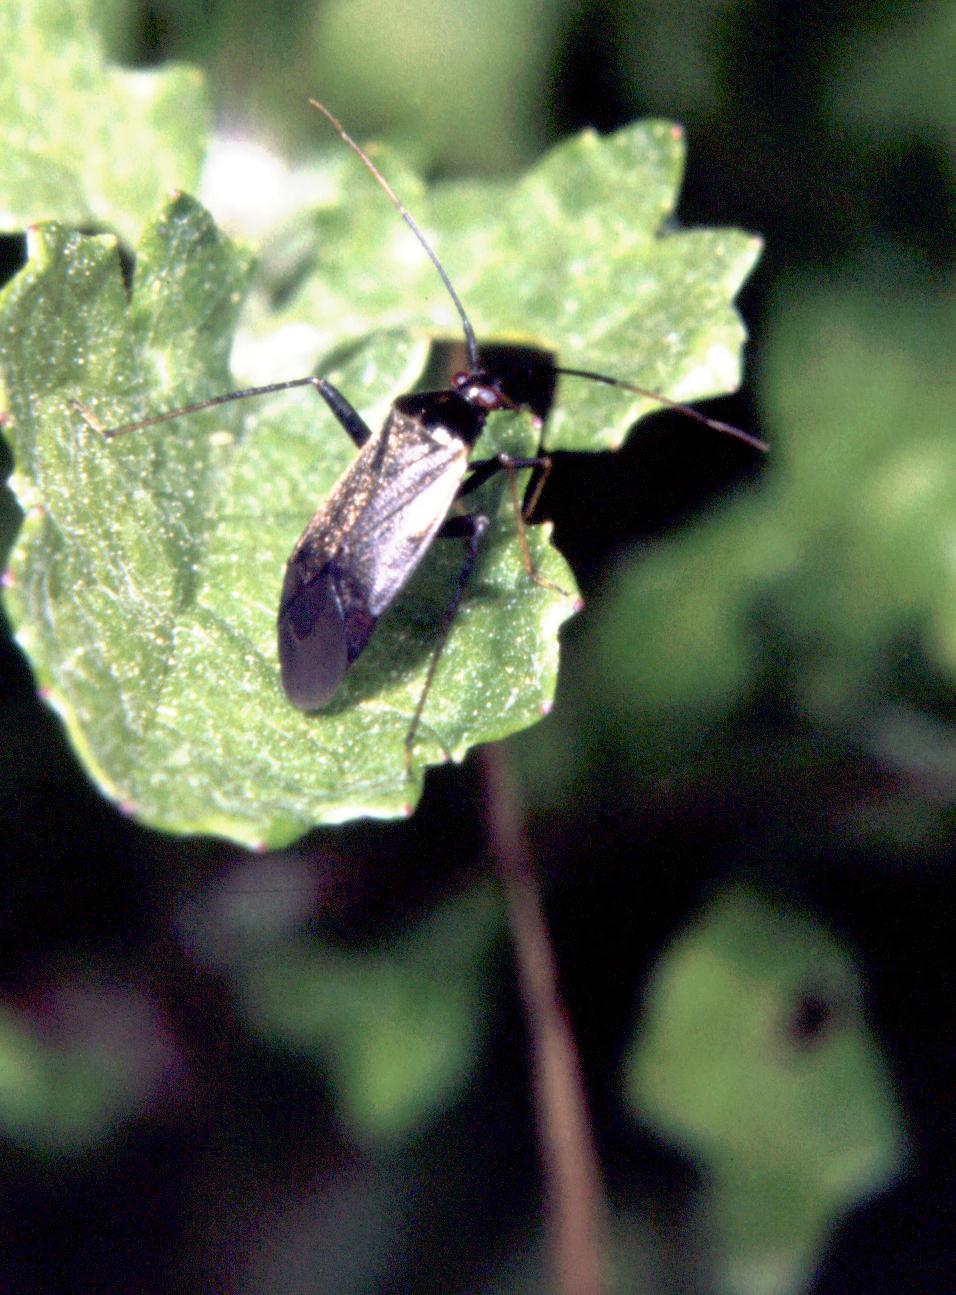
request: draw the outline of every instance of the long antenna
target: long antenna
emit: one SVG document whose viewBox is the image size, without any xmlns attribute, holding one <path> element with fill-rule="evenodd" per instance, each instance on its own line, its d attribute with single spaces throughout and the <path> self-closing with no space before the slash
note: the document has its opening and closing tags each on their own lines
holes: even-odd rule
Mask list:
<svg viewBox="0 0 956 1295">
<path fill-rule="evenodd" d="M 322 113 L 349 148 L 354 152 L 384 192 L 412 232 L 432 263 L 453 302 L 462 323 L 471 373 L 479 370 L 478 345 L 474 330 L 462 303 L 439 258 L 409 211 L 371 159 L 328 108 L 317 99 L 309 99 L 310 104 Z M 331 404 L 335 389 L 323 390 L 329 385 L 322 379 L 311 376 L 226 393 L 170 411 L 116 427 L 104 427 L 86 407 L 76 400 L 70 401 L 89 425 L 108 439 L 237 400 L 275 393 L 307 385 L 317 388 Z M 591 370 L 555 366 L 556 374 L 579 377 L 634 392 L 682 413 L 709 428 L 737 439 L 762 453 L 770 450 L 766 442 L 736 426 L 710 418 L 696 409 L 636 384 Z"/>
<path fill-rule="evenodd" d="M 343 140 L 359 158 L 388 197 L 413 233 L 435 267 L 455 306 L 463 325 L 471 371 L 477 370 L 479 362 L 477 342 L 474 331 L 462 303 L 437 255 L 410 213 L 388 182 L 365 152 L 328 108 L 317 99 L 309 99 L 310 104 L 321 112 Z M 691 407 L 634 384 L 589 370 L 556 367 L 556 373 L 584 378 L 631 391 L 655 400 L 686 415 L 711 429 L 731 436 L 761 452 L 767 452 L 769 448 L 766 442 L 744 430 L 711 418 Z"/>
<path fill-rule="evenodd" d="M 315 99 L 309 99 L 310 104 L 321 112 L 348 146 L 353 150 L 391 201 L 415 236 L 436 269 L 453 302 L 462 322 L 471 371 L 477 371 L 479 366 L 478 346 L 474 331 L 463 305 L 437 255 L 410 213 L 388 182 L 365 152 L 327 107 Z"/>
<path fill-rule="evenodd" d="M 760 438 L 740 428 L 709 417 L 692 407 L 671 399 L 659 393 L 632 383 L 593 371 L 573 368 L 556 367 L 554 371 L 559 374 L 579 377 L 627 390 L 654 400 L 695 420 L 711 429 L 730 436 L 763 453 L 769 452 L 769 445 Z"/>
</svg>

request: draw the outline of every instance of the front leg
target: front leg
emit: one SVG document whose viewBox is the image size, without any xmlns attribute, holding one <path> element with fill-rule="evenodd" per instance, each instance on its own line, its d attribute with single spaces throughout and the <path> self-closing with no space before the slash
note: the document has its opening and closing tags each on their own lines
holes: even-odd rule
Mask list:
<svg viewBox="0 0 956 1295">
<path fill-rule="evenodd" d="M 323 378 L 312 378 L 311 383 L 326 402 L 334 416 L 347 433 L 357 448 L 361 449 L 371 437 L 372 432 L 360 415 L 336 387 Z"/>
<path fill-rule="evenodd" d="M 551 458 L 547 456 L 516 458 L 503 453 L 495 458 L 472 464 L 469 472 L 458 492 L 458 497 L 468 494 L 481 486 L 499 471 L 507 471 L 509 479 L 509 484 L 516 520 L 517 536 L 525 569 L 533 581 L 540 586 L 563 594 L 567 592 L 537 574 L 527 542 L 526 526 L 536 507 L 553 466 Z M 539 475 L 526 497 L 527 501 L 523 507 L 518 499 L 517 474 L 522 469 L 531 469 Z"/>
<path fill-rule="evenodd" d="M 331 383 L 321 377 L 310 376 L 229 392 L 129 423 L 108 427 L 99 422 L 88 408 L 76 399 L 70 400 L 89 427 L 107 439 L 111 439 L 209 409 L 244 399 L 280 393 L 305 386 L 311 386 L 323 397 L 331 411 L 357 447 L 361 448 L 371 438 L 372 432 L 349 402 Z"/>
<path fill-rule="evenodd" d="M 498 472 L 506 470 L 514 481 L 516 472 L 526 469 L 537 470 L 541 475 L 535 486 L 532 498 L 532 506 L 524 510 L 525 518 L 529 516 L 538 500 L 542 489 L 552 469 L 552 460 L 547 456 L 538 456 L 526 458 L 516 458 L 502 453 L 494 458 L 469 464 L 469 471 L 458 491 L 458 497 L 462 497 L 479 488 Z"/>
</svg>

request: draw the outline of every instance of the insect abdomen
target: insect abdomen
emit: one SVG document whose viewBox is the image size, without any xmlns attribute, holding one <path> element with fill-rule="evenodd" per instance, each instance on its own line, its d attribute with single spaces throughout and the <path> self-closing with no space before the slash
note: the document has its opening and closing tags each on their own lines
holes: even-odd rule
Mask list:
<svg viewBox="0 0 956 1295">
<path fill-rule="evenodd" d="M 468 446 L 455 431 L 393 410 L 380 432 L 370 439 L 307 526 L 288 561 L 278 613 L 278 650 L 282 684 L 288 698 L 299 710 L 319 709 L 331 700 L 347 669 L 366 647 L 379 617 L 404 588 L 445 519 L 467 470 Z"/>
</svg>

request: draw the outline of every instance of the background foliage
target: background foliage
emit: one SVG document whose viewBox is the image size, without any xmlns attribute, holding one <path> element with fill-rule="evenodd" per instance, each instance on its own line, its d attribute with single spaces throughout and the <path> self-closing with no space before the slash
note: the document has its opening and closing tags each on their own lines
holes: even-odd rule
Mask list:
<svg viewBox="0 0 956 1295">
<path fill-rule="evenodd" d="M 549 719 L 515 742 L 615 1206 L 625 1282 L 663 1289 L 753 1280 L 754 1267 L 720 1258 L 719 1154 L 650 1115 L 636 1084 L 637 1004 L 655 963 L 688 924 L 719 890 L 743 877 L 774 895 L 773 912 L 799 902 L 859 950 L 866 1007 L 897 1084 L 892 1099 L 872 1035 L 864 1035 L 850 1109 L 878 1112 L 860 1136 L 882 1168 L 834 1201 L 828 1222 L 892 1175 L 907 1125 L 909 1174 L 842 1225 L 815 1278 L 815 1290 L 946 1290 L 955 1257 L 946 1219 L 953 1206 L 951 848 L 955 778 L 951 396 L 954 5 L 786 7 L 768 3 L 441 5 L 368 2 L 296 6 L 227 4 L 134 6 L 115 0 L 94 15 L 111 58 L 141 68 L 173 57 L 203 66 L 223 136 L 252 128 L 286 156 L 312 152 L 316 124 L 303 107 L 308 92 L 327 97 L 356 133 L 383 135 L 431 174 L 507 174 L 584 123 L 607 129 L 646 114 L 676 117 L 688 128 L 688 174 L 678 214 L 683 224 L 733 225 L 761 232 L 768 250 L 742 301 L 752 332 L 749 388 L 717 413 L 766 435 L 775 449 L 758 482 L 748 455 L 667 418 L 640 425 L 619 454 L 560 460 L 547 506 L 589 606 L 566 630 L 557 705 Z M 4 1018 L 0 1038 L 9 1290 L 94 1288 L 287 1290 L 516 1289 L 533 1252 L 538 1203 L 520 1030 L 497 903 L 483 885 L 481 791 L 473 767 L 433 774 L 418 815 L 399 827 L 360 825 L 312 836 L 291 851 L 253 858 L 208 841 L 169 841 L 126 822 L 83 782 L 15 647 L 6 647 L 2 680 Z M 5 252 L 16 269 L 23 223 L 45 216 L 30 167 L 49 150 L 48 109 L 17 76 L 4 84 Z M 75 173 L 49 190 L 70 195 L 77 224 L 119 228 L 106 167 L 83 153 L 94 122 L 77 123 Z M 143 123 L 130 113 L 111 148 L 125 166 L 144 148 Z M 0 11 L 10 40 L 46 8 L 4 2 Z M 274 189 L 294 207 L 300 178 L 264 158 Z M 235 156 L 220 143 L 202 183 L 207 202 Z M 757 982 L 730 958 L 725 1005 Z M 790 993 L 773 956 L 777 936 L 760 944 L 771 985 Z M 847 1129 L 830 1087 L 808 1106 Z M 750 1226 L 747 1245 L 776 1236 L 766 1217 Z M 64 41 L 84 14 L 61 5 Z M 830 1010 L 843 1001 L 829 984 L 812 988 Z M 793 1107 L 776 1091 L 766 1109 L 791 1119 Z M 181 121 L 151 123 L 183 141 Z M 259 207 L 257 240 L 275 224 Z M 744 902 L 761 930 L 763 901 Z"/>
</svg>

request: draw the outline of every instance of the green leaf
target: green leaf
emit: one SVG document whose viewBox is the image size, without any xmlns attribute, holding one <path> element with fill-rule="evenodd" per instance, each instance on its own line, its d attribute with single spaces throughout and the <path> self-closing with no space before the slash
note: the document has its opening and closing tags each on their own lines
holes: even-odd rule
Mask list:
<svg viewBox="0 0 956 1295">
<path fill-rule="evenodd" d="M 880 1050 L 863 1014 L 859 976 L 848 954 L 830 934 L 804 916 L 778 909 L 753 892 L 736 888 L 721 895 L 666 951 L 652 975 L 642 1022 L 627 1059 L 624 1085 L 632 1108 L 666 1138 L 696 1156 L 707 1173 L 708 1212 L 717 1234 L 716 1250 L 728 1291 L 787 1291 L 804 1290 L 832 1226 L 853 1205 L 880 1191 L 900 1168 L 904 1144 L 900 1116 Z"/>
<path fill-rule="evenodd" d="M 461 8 L 448 6 L 441 0 L 418 0 L 413 12 L 388 0 L 351 0 L 317 7 L 305 39 L 309 47 L 310 84 L 321 87 L 321 96 L 336 105 L 337 114 L 357 128 L 367 121 L 388 122 L 390 131 L 397 133 L 414 121 L 418 154 L 440 169 L 509 171 L 540 150 L 547 116 L 540 110 L 550 82 L 552 55 L 569 20 L 570 0 L 552 0 L 547 4 L 514 5 L 507 0 L 487 0 Z M 423 95 L 422 68 L 427 68 L 427 95 Z"/>
<path fill-rule="evenodd" d="M 796 713 L 840 742 L 858 742 L 905 773 L 920 772 L 929 749 L 943 787 L 954 769 L 946 706 L 933 699 L 951 696 L 956 677 L 956 584 L 952 562 L 956 459 L 950 434 L 952 394 L 936 376 L 945 370 L 955 320 L 951 293 L 927 294 L 899 268 L 895 301 L 847 276 L 832 279 L 826 290 L 797 280 L 781 293 L 772 315 L 763 384 L 773 450 L 761 491 L 726 502 L 704 519 L 655 547 L 653 553 L 620 569 L 596 619 L 596 630 L 578 674 L 582 694 L 572 728 L 558 739 L 580 755 L 581 744 L 614 732 L 639 766 L 674 768 L 676 760 L 691 758 L 716 718 L 743 704 L 756 683 L 788 698 Z"/>
<path fill-rule="evenodd" d="M 882 139 L 900 138 L 910 144 L 918 137 L 939 141 L 939 162 L 952 164 L 952 143 L 956 129 L 956 106 L 952 92 L 953 70 L 956 57 L 956 8 L 949 2 L 895 15 L 889 9 L 884 21 L 863 36 L 853 48 L 852 60 L 848 59 L 846 47 L 834 53 L 834 68 L 823 83 L 829 85 L 833 117 L 842 118 L 851 128 Z M 919 77 L 913 77 L 913 68 L 919 68 Z"/>
<path fill-rule="evenodd" d="M 4 74 L 0 87 L 0 228 L 13 231 L 47 219 L 78 227 L 109 227 L 133 245 L 145 221 L 168 191 L 196 186 L 206 146 L 210 117 L 202 76 L 196 69 L 171 64 L 160 70 L 121 71 L 104 61 L 102 43 L 93 27 L 93 0 L 2 0 L 0 7 L 0 47 L 4 52 Z"/>
<path fill-rule="evenodd" d="M 401 814 L 417 791 L 404 775 L 403 744 L 460 560 L 460 546 L 447 545 L 383 624 L 331 707 L 317 718 L 292 711 L 278 688 L 275 664 L 275 604 L 282 568 L 302 524 L 355 452 L 345 436 L 309 396 L 291 396 L 264 413 L 232 406 L 189 422 L 105 443 L 68 405 L 74 393 L 109 422 L 230 385 L 225 362 L 229 316 L 235 312 L 246 261 L 221 241 L 208 218 L 191 200 L 178 199 L 143 243 L 129 311 L 109 239 L 80 239 L 48 226 L 32 236 L 31 266 L 9 292 L 3 348 L 17 443 L 13 486 L 28 515 L 10 569 L 9 606 L 20 639 L 89 769 L 108 792 L 146 820 L 172 829 L 220 832 L 251 842 L 284 843 L 317 822 L 368 813 Z M 435 683 L 415 754 L 423 761 L 463 755 L 474 740 L 493 740 L 537 718 L 553 689 L 557 665 L 556 627 L 573 607 L 570 597 L 532 584 L 518 558 L 512 502 L 489 488 L 483 502 L 503 515 L 486 547 Z M 345 389 L 379 390 L 379 417 L 389 393 L 409 386 L 423 358 L 416 344 L 382 333 L 332 376 Z M 540 573 L 571 590 L 572 578 L 539 530 L 528 538 Z M 515 452 L 534 450 L 527 420 L 508 419 Z M 158 395 L 129 400 L 138 382 Z"/>
<path fill-rule="evenodd" d="M 46 1157 L 81 1155 L 104 1141 L 119 1124 L 135 1116 L 163 1083 L 164 1071 L 173 1058 L 171 1046 L 149 1001 L 120 984 L 66 979 L 48 986 L 36 1013 L 4 1005 L 0 1012 L 0 1126 L 5 1140 L 33 1149 Z"/>
<path fill-rule="evenodd" d="M 29 516 L 11 565 L 10 611 L 20 639 L 83 760 L 104 789 L 144 820 L 170 830 L 218 832 L 248 843 L 278 845 L 320 822 L 405 813 L 418 796 L 424 766 L 531 725 L 551 703 L 557 668 L 556 630 L 574 608 L 572 576 L 538 526 L 527 536 L 536 569 L 554 588 L 532 583 L 518 553 L 514 510 L 503 481 L 489 482 L 475 504 L 495 519 L 428 698 L 408 781 L 402 748 L 461 561 L 460 544 L 437 544 L 325 712 L 303 717 L 280 694 L 275 663 L 275 603 L 285 561 L 304 522 L 354 456 L 354 448 L 309 392 L 231 406 L 104 443 L 70 406 L 78 398 L 111 426 L 234 387 L 225 365 L 247 265 L 193 202 L 179 198 L 143 237 L 128 308 L 111 244 L 47 228 L 32 235 L 30 264 L 0 302 L 0 359 L 16 447 L 15 491 Z M 590 132 L 552 152 L 512 193 L 498 185 L 439 188 L 433 204 L 397 163 L 386 168 L 408 203 L 446 235 L 436 239 L 482 334 L 553 345 L 563 359 L 631 376 L 661 330 L 649 381 L 682 398 L 732 385 L 742 330 L 729 299 L 756 253 L 757 241 L 740 234 L 661 233 L 675 198 L 682 146 L 673 129 L 651 123 L 601 141 Z M 372 426 L 381 422 L 395 396 L 416 386 L 431 336 L 457 334 L 457 320 L 421 249 L 348 154 L 328 165 L 327 200 L 295 230 L 295 266 L 268 250 L 233 354 L 243 383 L 320 371 L 344 391 Z M 646 399 L 568 379 L 553 424 L 559 447 L 596 448 L 618 442 Z M 534 453 L 538 437 L 526 416 L 500 414 L 490 421 L 478 455 Z"/>
<path fill-rule="evenodd" d="M 731 301 L 759 255 L 761 240 L 735 229 L 674 231 L 666 227 L 675 207 L 685 158 L 681 128 L 665 122 L 643 122 L 603 138 L 589 130 L 555 147 L 516 184 L 463 182 L 439 186 L 430 193 L 388 153 L 376 151 L 376 159 L 432 241 L 470 315 L 479 339 L 528 343 L 555 350 L 562 365 L 596 369 L 684 402 L 733 390 L 739 382 L 744 327 Z M 330 336 L 357 338 L 384 326 L 425 331 L 430 337 L 460 337 L 458 320 L 432 269 L 386 202 L 376 199 L 367 174 L 347 156 L 341 161 L 338 198 L 312 216 L 314 244 L 323 258 L 323 274 L 307 275 L 281 316 L 291 322 L 309 321 L 320 350 Z M 661 405 L 655 399 L 567 377 L 547 430 L 550 449 L 593 450 L 619 447 L 633 421 Z"/>
<path fill-rule="evenodd" d="M 501 904 L 493 889 L 481 887 L 457 897 L 423 922 L 411 935 L 375 952 L 346 951 L 311 940 L 281 940 L 236 958 L 235 973 L 243 1010 L 252 1027 L 281 1045 L 316 1056 L 327 1065 L 340 1107 L 356 1135 L 373 1143 L 393 1143 L 418 1133 L 424 1120 L 450 1105 L 464 1084 L 478 1054 L 484 1009 L 479 961 L 502 930 Z"/>
<path fill-rule="evenodd" d="M 956 409 L 952 387 L 939 377 L 947 371 L 956 312 L 948 284 L 934 295 L 899 268 L 895 300 L 848 277 L 831 281 L 826 289 L 798 281 L 778 303 L 771 318 L 772 347 L 764 382 L 768 407 L 787 438 L 774 487 L 764 506 L 775 515 L 793 556 L 773 591 L 775 623 L 788 637 L 792 662 L 792 687 L 802 709 L 820 726 L 846 733 L 878 728 L 890 713 L 951 720 L 948 700 L 936 705 L 912 670 L 914 651 L 943 698 L 951 696 L 956 680 L 956 577 L 953 566 L 953 518 L 956 505 L 956 452 L 950 431 Z"/>
</svg>

